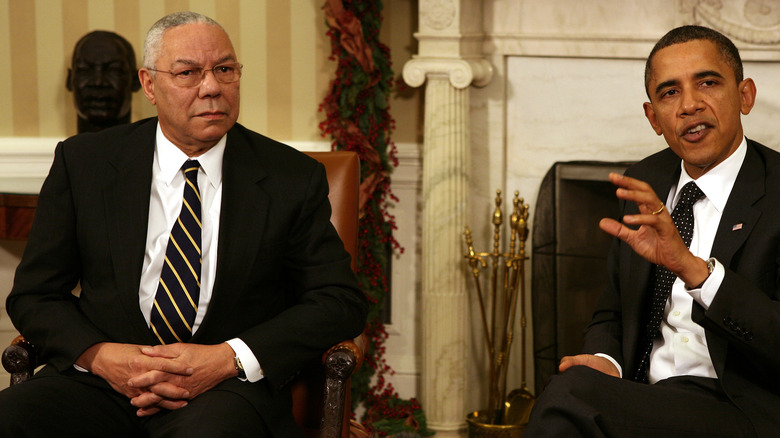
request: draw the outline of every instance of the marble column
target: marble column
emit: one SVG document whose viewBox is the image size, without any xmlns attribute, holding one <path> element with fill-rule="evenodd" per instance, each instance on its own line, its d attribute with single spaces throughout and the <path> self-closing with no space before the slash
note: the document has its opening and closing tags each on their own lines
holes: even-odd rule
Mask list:
<svg viewBox="0 0 780 438">
<path fill-rule="evenodd" d="M 473 59 L 416 57 L 404 66 L 404 80 L 411 86 L 420 87 L 426 80 L 423 159 L 422 300 L 422 385 L 421 398 L 429 426 L 440 437 L 459 437 L 465 435 L 466 397 L 468 393 L 466 386 L 466 350 L 471 326 L 468 311 L 468 294 L 463 257 L 463 232 L 468 218 L 469 206 L 470 137 L 469 132 L 469 86 L 473 84 L 486 84 L 490 79 L 493 70 L 485 60 Z"/>
</svg>

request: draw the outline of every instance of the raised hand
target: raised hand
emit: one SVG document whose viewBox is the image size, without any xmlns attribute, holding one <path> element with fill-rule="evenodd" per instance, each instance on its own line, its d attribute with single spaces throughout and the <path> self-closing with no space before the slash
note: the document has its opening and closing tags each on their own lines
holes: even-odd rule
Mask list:
<svg viewBox="0 0 780 438">
<path fill-rule="evenodd" d="M 675 274 L 689 286 L 698 285 L 706 279 L 709 273 L 705 261 L 693 255 L 684 243 L 667 210 L 650 185 L 642 181 L 612 172 L 609 176 L 610 181 L 619 187 L 616 191 L 617 198 L 637 204 L 640 214 L 623 216 L 623 224 L 611 218 L 603 218 L 598 225 L 602 230 L 620 239 L 630 245 L 636 253 L 655 264 L 663 265 Z M 633 229 L 626 225 L 638 227 Z"/>
</svg>

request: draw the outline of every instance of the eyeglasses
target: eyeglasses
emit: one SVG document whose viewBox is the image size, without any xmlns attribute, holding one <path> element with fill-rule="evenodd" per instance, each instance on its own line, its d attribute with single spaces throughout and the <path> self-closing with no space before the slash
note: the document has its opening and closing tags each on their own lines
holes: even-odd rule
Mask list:
<svg viewBox="0 0 780 438">
<path fill-rule="evenodd" d="M 173 71 L 169 71 L 147 68 L 147 70 L 158 72 L 171 74 L 175 85 L 182 87 L 189 88 L 199 86 L 205 79 L 206 72 L 211 71 L 218 82 L 223 83 L 232 83 L 240 80 L 243 65 L 239 63 L 227 63 L 217 65 L 210 69 L 189 66 Z"/>
</svg>

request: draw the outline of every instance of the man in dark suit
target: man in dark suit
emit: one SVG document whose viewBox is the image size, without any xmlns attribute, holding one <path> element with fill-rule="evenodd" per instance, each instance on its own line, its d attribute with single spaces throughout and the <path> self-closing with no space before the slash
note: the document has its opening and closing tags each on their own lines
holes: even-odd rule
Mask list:
<svg viewBox="0 0 780 438">
<path fill-rule="evenodd" d="M 623 223 L 603 218 L 599 227 L 616 237 L 608 262 L 609 282 L 585 334 L 584 355 L 562 358 L 559 375 L 552 379 L 536 404 L 525 436 L 694 437 L 775 437 L 780 430 L 780 192 L 780 154 L 744 137 L 740 117 L 749 113 L 755 101 L 756 87 L 752 79 L 743 79 L 741 59 L 732 42 L 718 32 L 694 25 L 673 29 L 656 44 L 647 61 L 645 84 L 650 102 L 644 104 L 645 113 L 656 134 L 663 135 L 670 148 L 646 158 L 621 175 L 610 174 L 623 214 Z"/>
<path fill-rule="evenodd" d="M 48 364 L 29 381 L 0 392 L 0 436 L 177 436 L 303 436 L 292 419 L 289 383 L 303 364 L 317 357 L 329 346 L 359 334 L 365 323 L 367 304 L 350 269 L 350 258 L 331 224 L 324 167 L 303 154 L 237 125 L 241 68 L 228 35 L 215 21 L 195 13 L 176 13 L 159 20 L 147 34 L 140 78 L 145 95 L 157 108 L 159 117 L 71 138 L 56 146 L 54 163 L 41 191 L 33 229 L 6 306 L 19 331 L 40 348 L 41 360 Z M 175 300 L 182 296 L 175 283 L 194 301 L 191 309 Z M 188 267 L 176 266 L 174 242 Z M 166 310 L 166 292 L 179 316 Z M 174 233 L 178 226 L 190 235 L 177 240 Z M 198 283 L 195 292 L 185 286 L 191 276 Z M 178 280 L 163 281 L 168 268 Z M 79 296 L 70 293 L 79 282 Z M 193 217 L 200 233 L 192 232 Z M 183 334 L 176 325 L 187 326 Z"/>
</svg>

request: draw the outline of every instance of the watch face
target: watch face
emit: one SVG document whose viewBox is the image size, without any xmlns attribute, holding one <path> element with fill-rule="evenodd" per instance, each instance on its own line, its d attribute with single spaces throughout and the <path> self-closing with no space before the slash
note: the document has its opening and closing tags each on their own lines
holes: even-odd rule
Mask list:
<svg viewBox="0 0 780 438">
<path fill-rule="evenodd" d="M 244 369 L 242 364 L 240 360 L 236 355 L 234 358 L 234 362 L 235 368 L 238 373 L 238 377 L 244 379 L 242 378 L 246 378 L 245 370 Z"/>
</svg>

